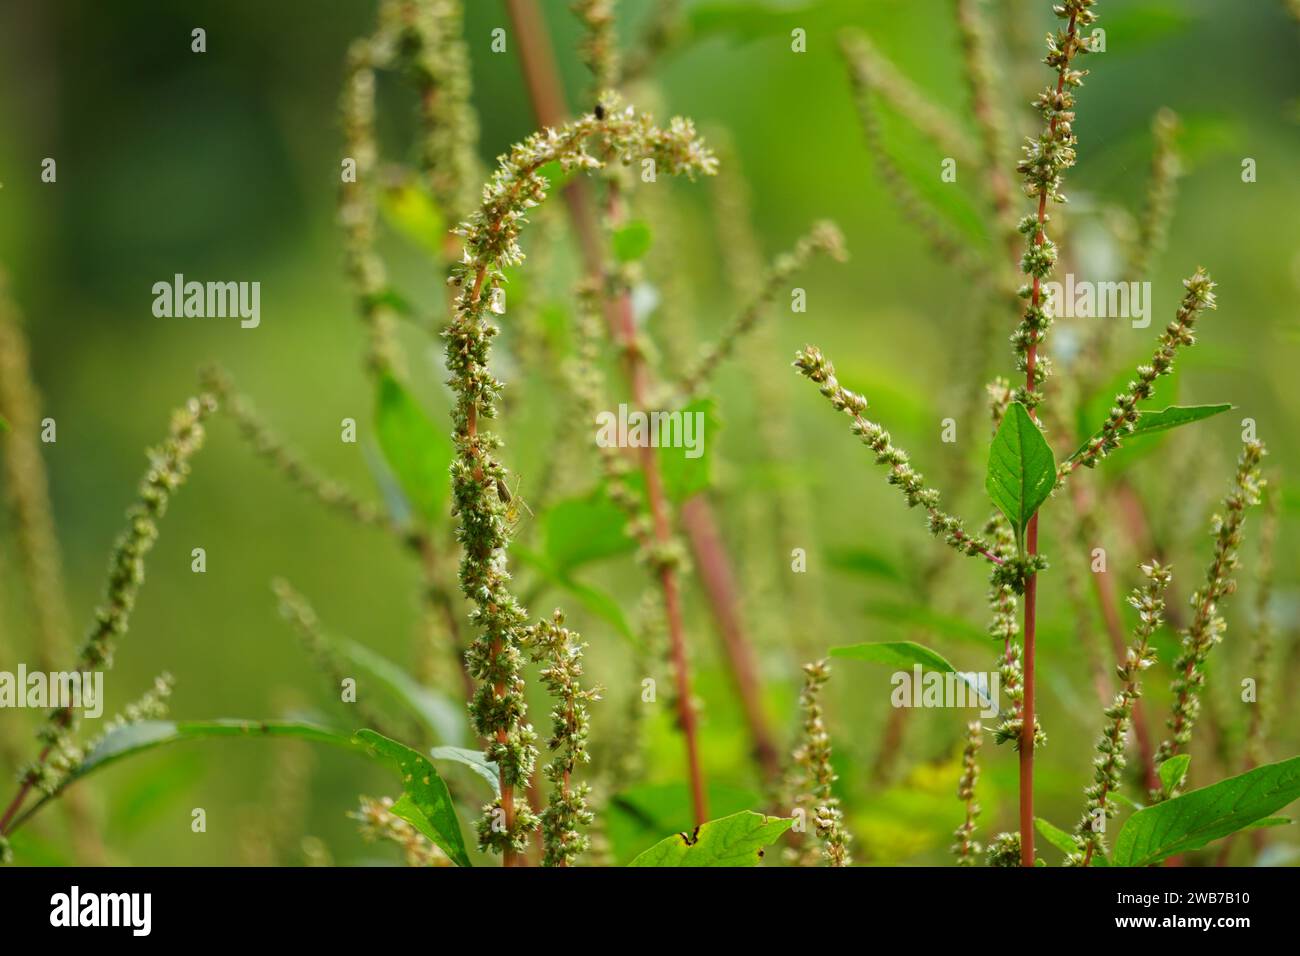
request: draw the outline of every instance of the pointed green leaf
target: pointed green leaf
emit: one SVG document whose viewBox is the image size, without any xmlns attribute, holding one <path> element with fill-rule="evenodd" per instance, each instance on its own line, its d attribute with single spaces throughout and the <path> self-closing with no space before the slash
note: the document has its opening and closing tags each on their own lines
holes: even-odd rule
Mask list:
<svg viewBox="0 0 1300 956">
<path fill-rule="evenodd" d="M 450 466 L 454 452 L 450 437 L 445 429 L 436 427 L 404 387 L 389 374 L 379 381 L 376 409 L 376 435 L 380 449 L 412 508 L 428 523 L 441 523 L 449 512 Z"/>
<path fill-rule="evenodd" d="M 988 695 L 989 688 L 981 686 L 976 674 L 959 671 L 938 652 L 914 642 L 903 641 L 899 642 L 868 642 L 851 645 L 832 647 L 829 652 L 831 657 L 868 661 L 900 668 L 910 668 L 918 664 L 923 670 L 954 674 L 969 688 L 977 701 L 992 708 L 993 704 Z"/>
<path fill-rule="evenodd" d="M 497 764 L 486 757 L 482 751 L 450 746 L 438 746 L 431 749 L 430 756 L 435 760 L 447 760 L 462 764 L 487 781 L 497 795 L 500 791 L 500 780 Z"/>
<path fill-rule="evenodd" d="M 173 742 L 218 737 L 287 736 L 346 747 L 352 746 L 348 737 L 323 726 L 300 721 L 268 721 L 221 719 L 208 721 L 144 721 L 123 725 L 107 733 L 74 772 L 73 778 L 78 778 L 126 757 Z"/>
<path fill-rule="evenodd" d="M 1010 404 L 991 446 L 986 477 L 986 489 L 992 501 L 1011 523 L 1019 539 L 1030 519 L 1050 494 L 1055 483 L 1056 466 L 1051 449 L 1039 428 L 1022 404 L 1015 402 Z"/>
<path fill-rule="evenodd" d="M 1300 756 L 1263 766 L 1204 788 L 1198 789 L 1143 809 L 1128 819 L 1117 836 L 1111 864 L 1119 866 L 1149 866 L 1177 854 L 1195 850 L 1268 817 L 1300 796 Z"/>
<path fill-rule="evenodd" d="M 1134 438 L 1160 432 L 1214 416 L 1231 409 L 1231 403 L 1193 406 L 1172 406 L 1156 411 L 1142 411 L 1131 432 L 1125 437 Z M 1098 430 L 1071 455 L 1069 460 L 1075 460 L 1087 450 L 1092 441 L 1101 436 L 1102 432 Z"/>
<path fill-rule="evenodd" d="M 1035 827 L 1046 842 L 1067 856 L 1077 853 L 1080 849 L 1078 844 L 1072 835 L 1041 818 L 1035 818 Z"/>
<path fill-rule="evenodd" d="M 927 647 L 910 641 L 900 642 L 870 642 L 832 647 L 829 652 L 832 657 L 869 661 L 899 667 L 910 667 L 915 664 L 920 664 L 923 668 L 946 673 L 955 672 L 955 668 L 943 656 Z"/>
<path fill-rule="evenodd" d="M 54 794 L 45 794 L 12 823 L 9 832 L 15 831 L 46 804 L 68 787 L 87 776 L 129 757 L 171 744 L 191 740 L 219 737 L 293 737 L 354 750 L 359 749 L 351 738 L 320 725 L 302 721 L 219 720 L 177 722 L 156 720 L 140 721 L 119 726 L 107 732 L 95 745 L 80 764 L 60 782 Z"/>
<path fill-rule="evenodd" d="M 1144 805 L 1138 802 L 1121 791 L 1117 790 L 1110 792 L 1109 796 L 1119 803 L 1135 811 L 1143 809 Z"/>
<path fill-rule="evenodd" d="M 1162 785 L 1162 790 L 1167 797 L 1178 789 L 1184 780 L 1190 760 L 1190 755 L 1181 754 L 1171 757 L 1160 765 L 1157 772 Z"/>
<path fill-rule="evenodd" d="M 418 752 L 369 729 L 357 731 L 355 739 L 367 746 L 373 754 L 383 759 L 399 772 L 405 796 L 394 805 L 393 811 L 413 825 L 443 851 L 458 866 L 467 867 L 471 866 L 464 844 L 457 815 L 448 789 L 430 761 Z"/>
<path fill-rule="evenodd" d="M 719 867 L 756 866 L 764 855 L 765 850 L 793 825 L 793 819 L 770 817 L 750 811 L 742 812 L 708 822 L 698 827 L 691 833 L 678 833 L 658 843 L 637 856 L 629 865 L 635 867 Z"/>
</svg>

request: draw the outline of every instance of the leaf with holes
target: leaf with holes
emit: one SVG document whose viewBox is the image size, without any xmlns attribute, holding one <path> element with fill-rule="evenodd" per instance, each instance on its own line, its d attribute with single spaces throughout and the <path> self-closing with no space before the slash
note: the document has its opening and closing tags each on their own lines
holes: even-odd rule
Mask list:
<svg viewBox="0 0 1300 956">
<path fill-rule="evenodd" d="M 679 833 L 659 842 L 636 857 L 629 865 L 635 867 L 709 867 L 756 866 L 764 856 L 765 850 L 793 825 L 794 819 L 770 817 L 750 811 L 742 812 L 702 824 L 691 833 Z"/>
<path fill-rule="evenodd" d="M 383 759 L 399 772 L 405 796 L 395 803 L 392 811 L 412 825 L 441 849 L 457 865 L 463 867 L 471 866 L 464 844 L 456 811 L 446 784 L 437 773 L 430 761 L 418 752 L 369 729 L 356 732 L 355 739 L 369 748 L 372 754 Z"/>
</svg>

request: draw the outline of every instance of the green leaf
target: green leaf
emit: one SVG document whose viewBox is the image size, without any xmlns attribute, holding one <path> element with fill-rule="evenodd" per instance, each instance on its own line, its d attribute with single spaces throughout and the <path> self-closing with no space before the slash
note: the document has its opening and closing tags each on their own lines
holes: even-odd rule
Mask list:
<svg viewBox="0 0 1300 956">
<path fill-rule="evenodd" d="M 1078 852 L 1080 848 L 1074 837 L 1065 831 L 1058 828 L 1042 818 L 1035 818 L 1035 825 L 1037 830 L 1049 844 L 1060 851 L 1068 857 Z"/>
<path fill-rule="evenodd" d="M 120 726 L 107 732 L 84 759 L 60 784 L 54 795 L 44 795 L 12 823 L 11 832 L 15 830 L 47 803 L 72 784 L 123 759 L 169 744 L 191 740 L 219 737 L 293 737 L 355 750 L 356 746 L 350 738 L 320 725 L 301 721 L 265 721 L 221 719 L 208 721 L 141 721 Z"/>
<path fill-rule="evenodd" d="M 1234 407 L 1227 403 L 1221 404 L 1190 406 L 1171 406 L 1158 411 L 1142 411 L 1131 432 L 1125 438 L 1135 438 L 1164 431 L 1217 415 Z M 1087 450 L 1092 441 L 1101 436 L 1102 431 L 1098 430 L 1071 455 L 1069 460 L 1076 460 Z"/>
<path fill-rule="evenodd" d="M 0 415 L 0 432 L 8 432 L 12 429 L 8 422 L 3 415 Z"/>
<path fill-rule="evenodd" d="M 465 847 L 454 805 L 445 783 L 437 773 L 430 760 L 411 748 L 368 729 L 356 732 L 355 739 L 368 747 L 373 754 L 387 762 L 399 772 L 405 795 L 394 804 L 393 812 L 414 826 L 440 848 L 457 865 L 463 867 L 471 866 Z"/>
<path fill-rule="evenodd" d="M 899 668 L 910 668 L 918 664 L 922 669 L 943 673 L 953 673 L 972 691 L 978 701 L 991 703 L 986 695 L 988 691 L 980 687 L 975 675 L 959 671 L 941 655 L 929 648 L 914 642 L 904 641 L 900 642 L 868 642 L 830 648 L 829 654 L 833 657 L 873 662 Z"/>
<path fill-rule="evenodd" d="M 636 549 L 636 543 L 626 532 L 627 519 L 624 511 L 601 493 L 561 501 L 548 508 L 541 518 L 546 554 L 556 572 L 564 574 L 588 562 L 628 553 Z"/>
<path fill-rule="evenodd" d="M 691 833 L 680 833 L 663 840 L 637 856 L 629 865 L 633 867 L 707 867 L 756 866 L 762 858 L 765 850 L 793 825 L 793 819 L 770 817 L 750 811 L 742 812 L 702 824 Z"/>
<path fill-rule="evenodd" d="M 993 502 L 1012 524 L 1019 540 L 1032 516 L 1050 494 L 1055 483 L 1056 466 L 1051 449 L 1039 428 L 1021 403 L 1013 402 L 1009 406 L 991 446 L 985 487 Z"/>
<path fill-rule="evenodd" d="M 649 226 L 644 221 L 631 221 L 614 232 L 612 238 L 613 252 L 618 261 L 626 263 L 643 258 L 650 247 L 652 238 Z"/>
<path fill-rule="evenodd" d="M 449 471 L 454 452 L 451 440 L 445 429 L 437 428 L 403 386 L 390 375 L 384 375 L 379 382 L 376 409 L 376 436 L 385 459 L 398 481 L 407 500 L 424 521 L 435 524 L 445 520 L 449 510 L 450 476 Z"/>
<path fill-rule="evenodd" d="M 1111 863 L 1118 866 L 1149 866 L 1174 855 L 1195 850 L 1268 817 L 1300 796 L 1300 756 L 1263 766 L 1204 788 L 1192 791 L 1141 810 L 1128 819 L 1118 835 Z"/>
<path fill-rule="evenodd" d="M 1116 790 L 1110 792 L 1109 796 L 1118 803 L 1122 804 L 1135 811 L 1143 809 L 1144 805 L 1138 802 L 1121 791 Z"/>
<path fill-rule="evenodd" d="M 445 694 L 422 685 L 399 666 L 366 647 L 350 640 L 326 639 L 329 645 L 373 680 L 416 715 L 438 740 L 458 744 L 465 739 L 466 726 L 464 705 L 455 703 Z"/>
<path fill-rule="evenodd" d="M 1171 757 L 1160 765 L 1157 772 L 1162 785 L 1163 792 L 1167 796 L 1177 790 L 1184 780 L 1190 760 L 1190 755 L 1180 754 Z"/>
<path fill-rule="evenodd" d="M 1233 408 L 1229 402 L 1220 404 L 1189 406 L 1171 406 L 1158 411 L 1143 411 L 1135 425 L 1130 437 L 1139 436 L 1167 430 L 1186 424 L 1214 416 Z"/>
<path fill-rule="evenodd" d="M 1268 817 L 1255 822 L 1247 829 L 1261 829 L 1290 825 L 1295 821 L 1291 818 L 1285 817 Z"/>
<path fill-rule="evenodd" d="M 500 780 L 497 764 L 486 757 L 482 751 L 450 746 L 439 746 L 431 748 L 430 755 L 434 760 L 445 760 L 460 763 L 488 782 L 495 794 L 500 795 Z"/>
<path fill-rule="evenodd" d="M 940 672 L 955 672 L 953 665 L 937 652 L 914 642 L 904 641 L 900 642 L 870 642 L 832 647 L 829 652 L 832 657 L 869 661 L 899 667 L 909 667 L 919 663 L 923 668 Z"/>
<path fill-rule="evenodd" d="M 652 784 L 640 784 L 614 794 L 609 800 L 605 817 L 608 839 L 617 865 L 625 865 L 644 851 L 660 841 L 662 834 L 693 829 L 693 803 L 689 786 L 683 782 Z M 762 797 L 753 791 L 710 782 L 706 792 L 708 806 L 716 813 L 723 816 L 762 806 Z"/>
<path fill-rule="evenodd" d="M 693 442 L 699 443 L 695 449 L 662 446 L 657 449 L 660 472 L 666 496 L 676 505 L 709 488 L 713 480 L 713 450 L 716 446 L 717 434 L 720 424 L 713 398 L 701 398 L 690 402 L 681 409 L 684 433 L 688 415 L 701 417 L 691 417 Z"/>
</svg>

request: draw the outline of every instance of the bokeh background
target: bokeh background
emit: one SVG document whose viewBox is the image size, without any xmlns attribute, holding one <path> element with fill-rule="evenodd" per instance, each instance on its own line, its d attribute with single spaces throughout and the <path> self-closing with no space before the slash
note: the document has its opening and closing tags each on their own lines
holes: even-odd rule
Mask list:
<svg viewBox="0 0 1300 956">
<path fill-rule="evenodd" d="M 44 446 L 68 585 L 69 615 L 84 628 L 101 591 L 107 554 L 145 463 L 142 450 L 162 437 L 170 409 L 195 392 L 197 368 L 216 359 L 304 457 L 376 499 L 364 335 L 343 266 L 336 207 L 341 140 L 337 106 L 346 46 L 374 26 L 375 4 L 355 0 L 96 3 L 5 0 L 0 12 L 0 259 L 26 323 L 45 412 L 58 422 L 58 443 Z M 940 420 L 960 414 L 966 382 L 953 375 L 971 346 L 970 284 L 933 256 L 899 211 L 868 158 L 835 35 L 857 24 L 936 101 L 969 117 L 949 2 L 918 0 L 794 4 L 703 1 L 684 5 L 694 32 L 653 71 L 652 103 L 730 141 L 728 175 L 742 175 L 752 198 L 752 240 L 769 256 L 787 248 L 816 218 L 833 217 L 846 233 L 850 263 L 816 262 L 795 282 L 809 291 L 808 312 L 770 309 L 768 347 L 718 375 L 714 499 L 743 584 L 746 620 L 760 653 L 769 718 L 785 746 L 796 729 L 800 658 L 838 644 L 918 636 L 970 669 L 987 669 L 995 651 L 968 633 L 984 628 L 983 571 L 954 562 L 929 606 L 946 620 L 917 623 L 910 581 L 934 544 L 825 402 L 788 367 L 795 348 L 819 343 L 925 473 L 943 476 L 959 454 L 979 465 L 987 447 L 982 421 L 962 424 L 956 445 L 940 442 Z M 1233 401 L 1238 410 L 1200 425 L 1194 446 L 1171 440 L 1131 464 L 1134 483 L 1180 550 L 1171 556 L 1186 598 L 1209 558 L 1208 516 L 1232 469 L 1244 416 L 1256 419 L 1282 499 L 1276 602 L 1280 674 L 1272 758 L 1296 753 L 1296 498 L 1300 268 L 1300 27 L 1275 0 L 1107 0 L 1098 6 L 1109 40 L 1079 98 L 1080 160 L 1065 186 L 1082 222 L 1110 207 L 1139 211 L 1148 178 L 1151 115 L 1166 105 L 1184 117 L 1184 169 L 1167 250 L 1153 263 L 1154 327 L 1171 317 L 1184 277 L 1203 264 L 1219 283 L 1219 303 L 1179 376 L 1181 402 Z M 278 613 L 269 581 L 283 575 L 312 600 L 326 627 L 414 667 L 419 618 L 417 569 L 391 538 L 323 512 L 252 455 L 229 420 L 219 418 L 164 526 L 130 630 L 107 682 L 109 712 L 138 696 L 162 669 L 176 676 L 175 717 L 261 717 L 308 709 L 346 726 L 350 718 Z M 107 770 L 86 787 L 113 861 L 158 864 L 302 863 L 301 836 L 319 837 L 337 862 L 397 862 L 390 849 L 365 845 L 346 816 L 360 794 L 393 792 L 386 774 L 345 753 L 296 751 L 279 742 L 220 741 L 164 750 Z M 889 708 L 886 668 L 839 662 L 827 696 L 841 791 L 862 862 L 942 864 L 962 810 L 954 795 L 963 713 L 913 714 L 892 770 L 877 770 Z M 1100 718 L 1059 573 L 1046 576 L 1039 704 L 1050 742 L 1040 759 L 1040 813 L 1066 827 L 1078 816 Z M 744 301 L 722 281 L 728 232 L 749 224 L 718 221 L 710 184 L 671 186 L 678 228 L 655 236 L 647 283 L 674 290 L 674 315 L 648 323 L 668 354 L 692 354 Z M 716 812 L 762 803 L 741 719 L 698 586 L 689 585 L 687 610 Z M 466 25 L 485 164 L 534 127 L 515 51 L 489 52 L 491 30 L 511 26 L 498 0 L 470 0 Z M 581 447 L 552 441 L 568 408 L 549 380 L 512 365 L 506 330 L 505 377 L 524 392 L 501 424 L 522 494 L 555 454 L 594 483 L 595 459 Z M 1028 100 L 1047 79 L 1040 43 L 1051 22 L 1047 2 L 992 3 L 998 49 L 1010 57 L 998 84 L 1018 136 L 1035 122 Z M 235 320 L 155 319 L 150 286 L 174 275 L 262 282 L 261 328 L 242 331 Z M 597 747 L 640 687 L 625 644 L 602 619 L 573 606 L 569 617 L 590 642 L 591 674 L 609 689 L 592 721 Z M 980 201 L 965 181 L 938 183 L 939 153 L 892 117 L 885 129 L 908 174 L 981 244 Z M 1251 632 L 1255 520 L 1216 673 L 1228 732 L 1242 716 L 1234 694 Z M 424 250 L 388 229 L 381 243 L 398 286 L 428 316 L 441 309 L 440 270 Z M 780 379 L 794 445 L 779 463 L 761 460 L 751 389 L 757 375 Z M 982 836 L 1014 826 L 1015 756 L 985 745 Z M 438 342 L 405 327 L 412 386 L 437 422 L 448 412 Z M 414 101 L 399 80 L 384 80 L 380 98 L 385 159 L 413 163 Z M 645 783 L 681 785 L 680 747 L 661 702 L 645 733 Z M 572 103 L 590 96 L 567 2 L 542 2 Z M 30 661 L 30 629 L 5 535 L 0 619 L 6 648 Z M 813 503 L 805 540 L 773 541 L 767 502 L 794 491 Z M 634 612 L 644 579 L 627 556 L 592 569 L 588 577 Z M 26 841 L 28 863 L 74 859 L 58 813 L 48 812 Z M 572 258 L 562 219 L 552 220 L 547 293 L 563 311 Z M 1118 332 L 1118 371 L 1148 353 L 1154 330 Z M 810 551 L 793 600 L 774 582 L 798 545 Z M 1198 785 L 1223 776 L 1211 747 L 1199 747 L 1191 771 Z M 27 743 L 31 714 L 3 711 L 0 735 Z M 650 4 L 620 4 L 621 32 L 634 38 Z M 539 612 L 565 601 L 522 574 Z M 977 486 L 954 504 L 974 524 L 983 510 Z M 342 417 L 363 423 L 358 445 L 338 441 Z M 1001 333 L 989 352 L 1000 373 L 1013 374 Z M 1125 525 L 1115 522 L 1103 543 L 1125 556 Z M 191 808 L 207 809 L 208 833 L 190 833 Z M 57 158 L 57 184 L 39 181 L 42 158 Z M 207 549 L 207 573 L 190 573 L 190 550 Z M 807 53 L 789 51 L 793 26 L 808 31 Z M 1163 715 L 1167 671 L 1148 682 Z M 207 53 L 189 52 L 193 27 L 207 29 Z M 451 773 L 469 807 L 485 796 Z M 1241 182 L 1242 158 L 1257 160 L 1258 182 Z M 1164 632 L 1157 647 L 1167 663 L 1176 639 Z M 1044 551 L 1057 551 L 1056 532 L 1045 522 Z"/>
</svg>

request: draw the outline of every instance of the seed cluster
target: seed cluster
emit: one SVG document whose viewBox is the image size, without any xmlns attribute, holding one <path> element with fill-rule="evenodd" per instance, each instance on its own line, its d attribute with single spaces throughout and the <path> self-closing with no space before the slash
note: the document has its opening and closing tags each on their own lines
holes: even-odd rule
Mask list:
<svg viewBox="0 0 1300 956">
<path fill-rule="evenodd" d="M 820 856 L 832 867 L 847 867 L 852 861 L 848 849 L 851 838 L 844 826 L 838 798 L 833 795 L 833 785 L 837 777 L 832 768 L 830 737 L 825 724 L 820 695 L 831 673 L 826 660 L 804 664 L 805 681 L 800 696 L 800 707 L 803 714 L 802 741 L 794 752 L 789 787 L 793 806 L 812 816 L 816 834 L 821 843 Z M 809 854 L 797 854 L 798 862 L 811 866 Z"/>
<path fill-rule="evenodd" d="M 1150 364 L 1137 367 L 1137 378 L 1128 383 L 1127 389 L 1116 396 L 1115 404 L 1102 428 L 1078 458 L 1064 463 L 1058 469 L 1058 481 L 1062 480 L 1079 466 L 1093 467 L 1120 446 L 1122 439 L 1133 431 L 1142 413 L 1136 405 L 1151 396 L 1157 378 L 1172 373 L 1177 349 L 1195 345 L 1195 323 L 1201 312 L 1216 309 L 1215 284 L 1203 270 L 1198 269 L 1194 275 L 1183 281 L 1186 292 L 1174 319 L 1162 332 Z"/>
<path fill-rule="evenodd" d="M 1180 654 L 1174 663 L 1175 676 L 1171 686 L 1174 702 L 1169 723 L 1170 737 L 1161 743 L 1155 757 L 1157 765 L 1163 764 L 1191 739 L 1192 730 L 1200 711 L 1200 698 L 1205 682 L 1204 666 L 1213 647 L 1221 641 L 1226 630 L 1226 622 L 1219 612 L 1219 602 L 1236 591 L 1236 582 L 1230 575 L 1237 566 L 1246 509 L 1258 504 L 1265 483 L 1260 474 L 1260 464 L 1267 451 L 1259 441 L 1246 441 L 1239 457 L 1233 486 L 1222 502 L 1223 514 L 1214 514 L 1210 531 L 1215 540 L 1214 554 L 1203 585 L 1192 595 L 1193 619 L 1182 634 Z M 1176 795 L 1180 781 L 1163 792 L 1163 798 Z M 1156 793 L 1151 798 L 1161 800 L 1162 794 Z"/>
<path fill-rule="evenodd" d="M 1040 93 L 1034 102 L 1045 123 L 1039 137 L 1028 140 L 1017 170 L 1022 176 L 1025 195 L 1038 200 L 1038 209 L 1021 220 L 1018 229 L 1028 242 L 1021 263 L 1022 272 L 1033 281 L 1020 289 L 1020 296 L 1028 301 L 1019 327 L 1012 337 L 1019 370 L 1026 373 L 1026 385 L 1017 389 L 1015 399 L 1032 411 L 1042 400 L 1041 386 L 1050 375 L 1050 362 L 1036 351 L 1051 323 L 1050 303 L 1043 302 L 1040 284 L 1051 276 L 1057 260 L 1057 246 L 1046 236 L 1047 202 L 1063 203 L 1067 200 L 1061 191 L 1063 173 L 1075 164 L 1077 139 L 1072 129 L 1075 118 L 1073 90 L 1081 86 L 1086 72 L 1071 67 L 1076 56 L 1090 51 L 1089 43 L 1079 32 L 1097 20 L 1091 9 L 1096 0 L 1066 0 L 1053 8 L 1056 16 L 1068 25 L 1048 37 L 1045 63 L 1057 71 L 1057 82 Z"/>
<path fill-rule="evenodd" d="M 1127 763 L 1124 752 L 1132 722 L 1135 705 L 1142 693 L 1141 677 L 1144 671 L 1155 663 L 1156 657 L 1149 645 L 1150 638 L 1160 626 L 1165 605 L 1164 595 L 1173 575 L 1168 568 L 1153 562 L 1140 568 L 1147 579 L 1145 586 L 1133 590 L 1128 602 L 1139 612 L 1133 641 L 1116 670 L 1122 687 L 1104 714 L 1108 721 L 1095 747 L 1098 756 L 1094 761 L 1094 782 L 1084 791 L 1089 800 L 1074 833 L 1081 850 L 1067 861 L 1074 865 L 1088 866 L 1096 853 L 1105 853 L 1104 822 L 1119 811 L 1111 797 L 1121 786 L 1121 773 Z"/>
<path fill-rule="evenodd" d="M 975 789 L 979 779 L 978 752 L 982 745 L 984 730 L 979 721 L 972 721 L 967 728 L 967 736 L 962 758 L 962 771 L 957 790 L 958 798 L 965 804 L 965 820 L 954 833 L 956 842 L 951 848 L 960 866 L 974 866 L 982 849 L 981 845 L 973 838 L 981 808 L 976 800 Z"/>
<path fill-rule="evenodd" d="M 864 397 L 841 386 L 836 378 L 833 364 L 816 347 L 810 346 L 796 354 L 794 366 L 803 375 L 819 385 L 822 395 L 829 399 L 833 408 L 851 416 L 853 433 L 876 454 L 876 463 L 888 466 L 888 482 L 899 487 L 909 507 L 922 507 L 927 514 L 929 533 L 942 539 L 951 547 L 965 554 L 992 556 L 990 542 L 964 531 L 961 520 L 941 510 L 939 491 L 926 486 L 922 475 L 912 468 L 907 453 L 894 446 L 889 433 L 880 426 L 862 417 L 868 405 Z"/>
<path fill-rule="evenodd" d="M 587 741 L 589 730 L 588 703 L 600 700 L 600 689 L 582 687 L 584 646 L 579 635 L 565 628 L 563 612 L 556 610 L 549 621 L 543 621 L 528 628 L 523 637 L 534 661 L 542 664 L 541 679 L 556 702 L 551 712 L 552 732 L 546 746 L 556 754 L 543 772 L 552 785 L 547 807 L 541 815 L 545 850 L 542 864 L 546 866 L 568 866 L 590 846 L 590 839 L 579 830 L 592 824 L 594 817 L 587 800 L 592 788 L 585 783 L 575 785 L 573 778 L 576 771 L 590 762 Z"/>
<path fill-rule="evenodd" d="M 451 467 L 453 512 L 459 519 L 457 537 L 464 550 L 459 572 L 462 591 L 474 606 L 470 620 L 479 633 L 465 656 L 471 675 L 480 682 L 471 706 L 475 729 L 489 742 L 484 754 L 498 765 L 502 792 L 479 825 L 480 844 L 500 852 L 520 853 L 539 821 L 523 803 L 513 804 L 513 787 L 528 782 L 536 756 L 536 736 L 526 719 L 521 641 L 528 615 L 510 591 L 506 558 L 511 527 L 499 489 L 506 487 L 507 470 L 495 456 L 501 440 L 479 426 L 495 417 L 503 385 L 492 373 L 489 358 L 497 327 L 489 321 L 490 304 L 505 281 L 504 269 L 525 259 L 518 239 L 529 212 L 545 199 L 549 182 L 538 170 L 553 161 L 568 171 L 601 169 L 602 162 L 586 150 L 588 139 L 600 138 L 604 154 L 626 163 L 649 158 L 663 173 L 691 176 L 712 172 L 716 162 L 687 119 L 674 118 L 667 129 L 657 127 L 651 118 L 622 108 L 615 97 L 606 97 L 599 115 L 589 114 L 561 128 L 538 131 L 504 155 L 484 190 L 482 205 L 455 230 L 464 243 L 463 259 L 452 268 L 449 282 L 459 291 L 451 324 L 444 333 L 449 383 L 456 397 L 452 420 L 456 454 Z"/>
<path fill-rule="evenodd" d="M 358 810 L 347 815 L 357 821 L 360 833 L 367 842 L 386 841 L 397 845 L 402 851 L 405 864 L 410 867 L 452 867 L 450 859 L 435 845 L 408 822 L 392 812 L 394 801 L 391 797 L 375 798 L 361 796 Z"/>
</svg>

